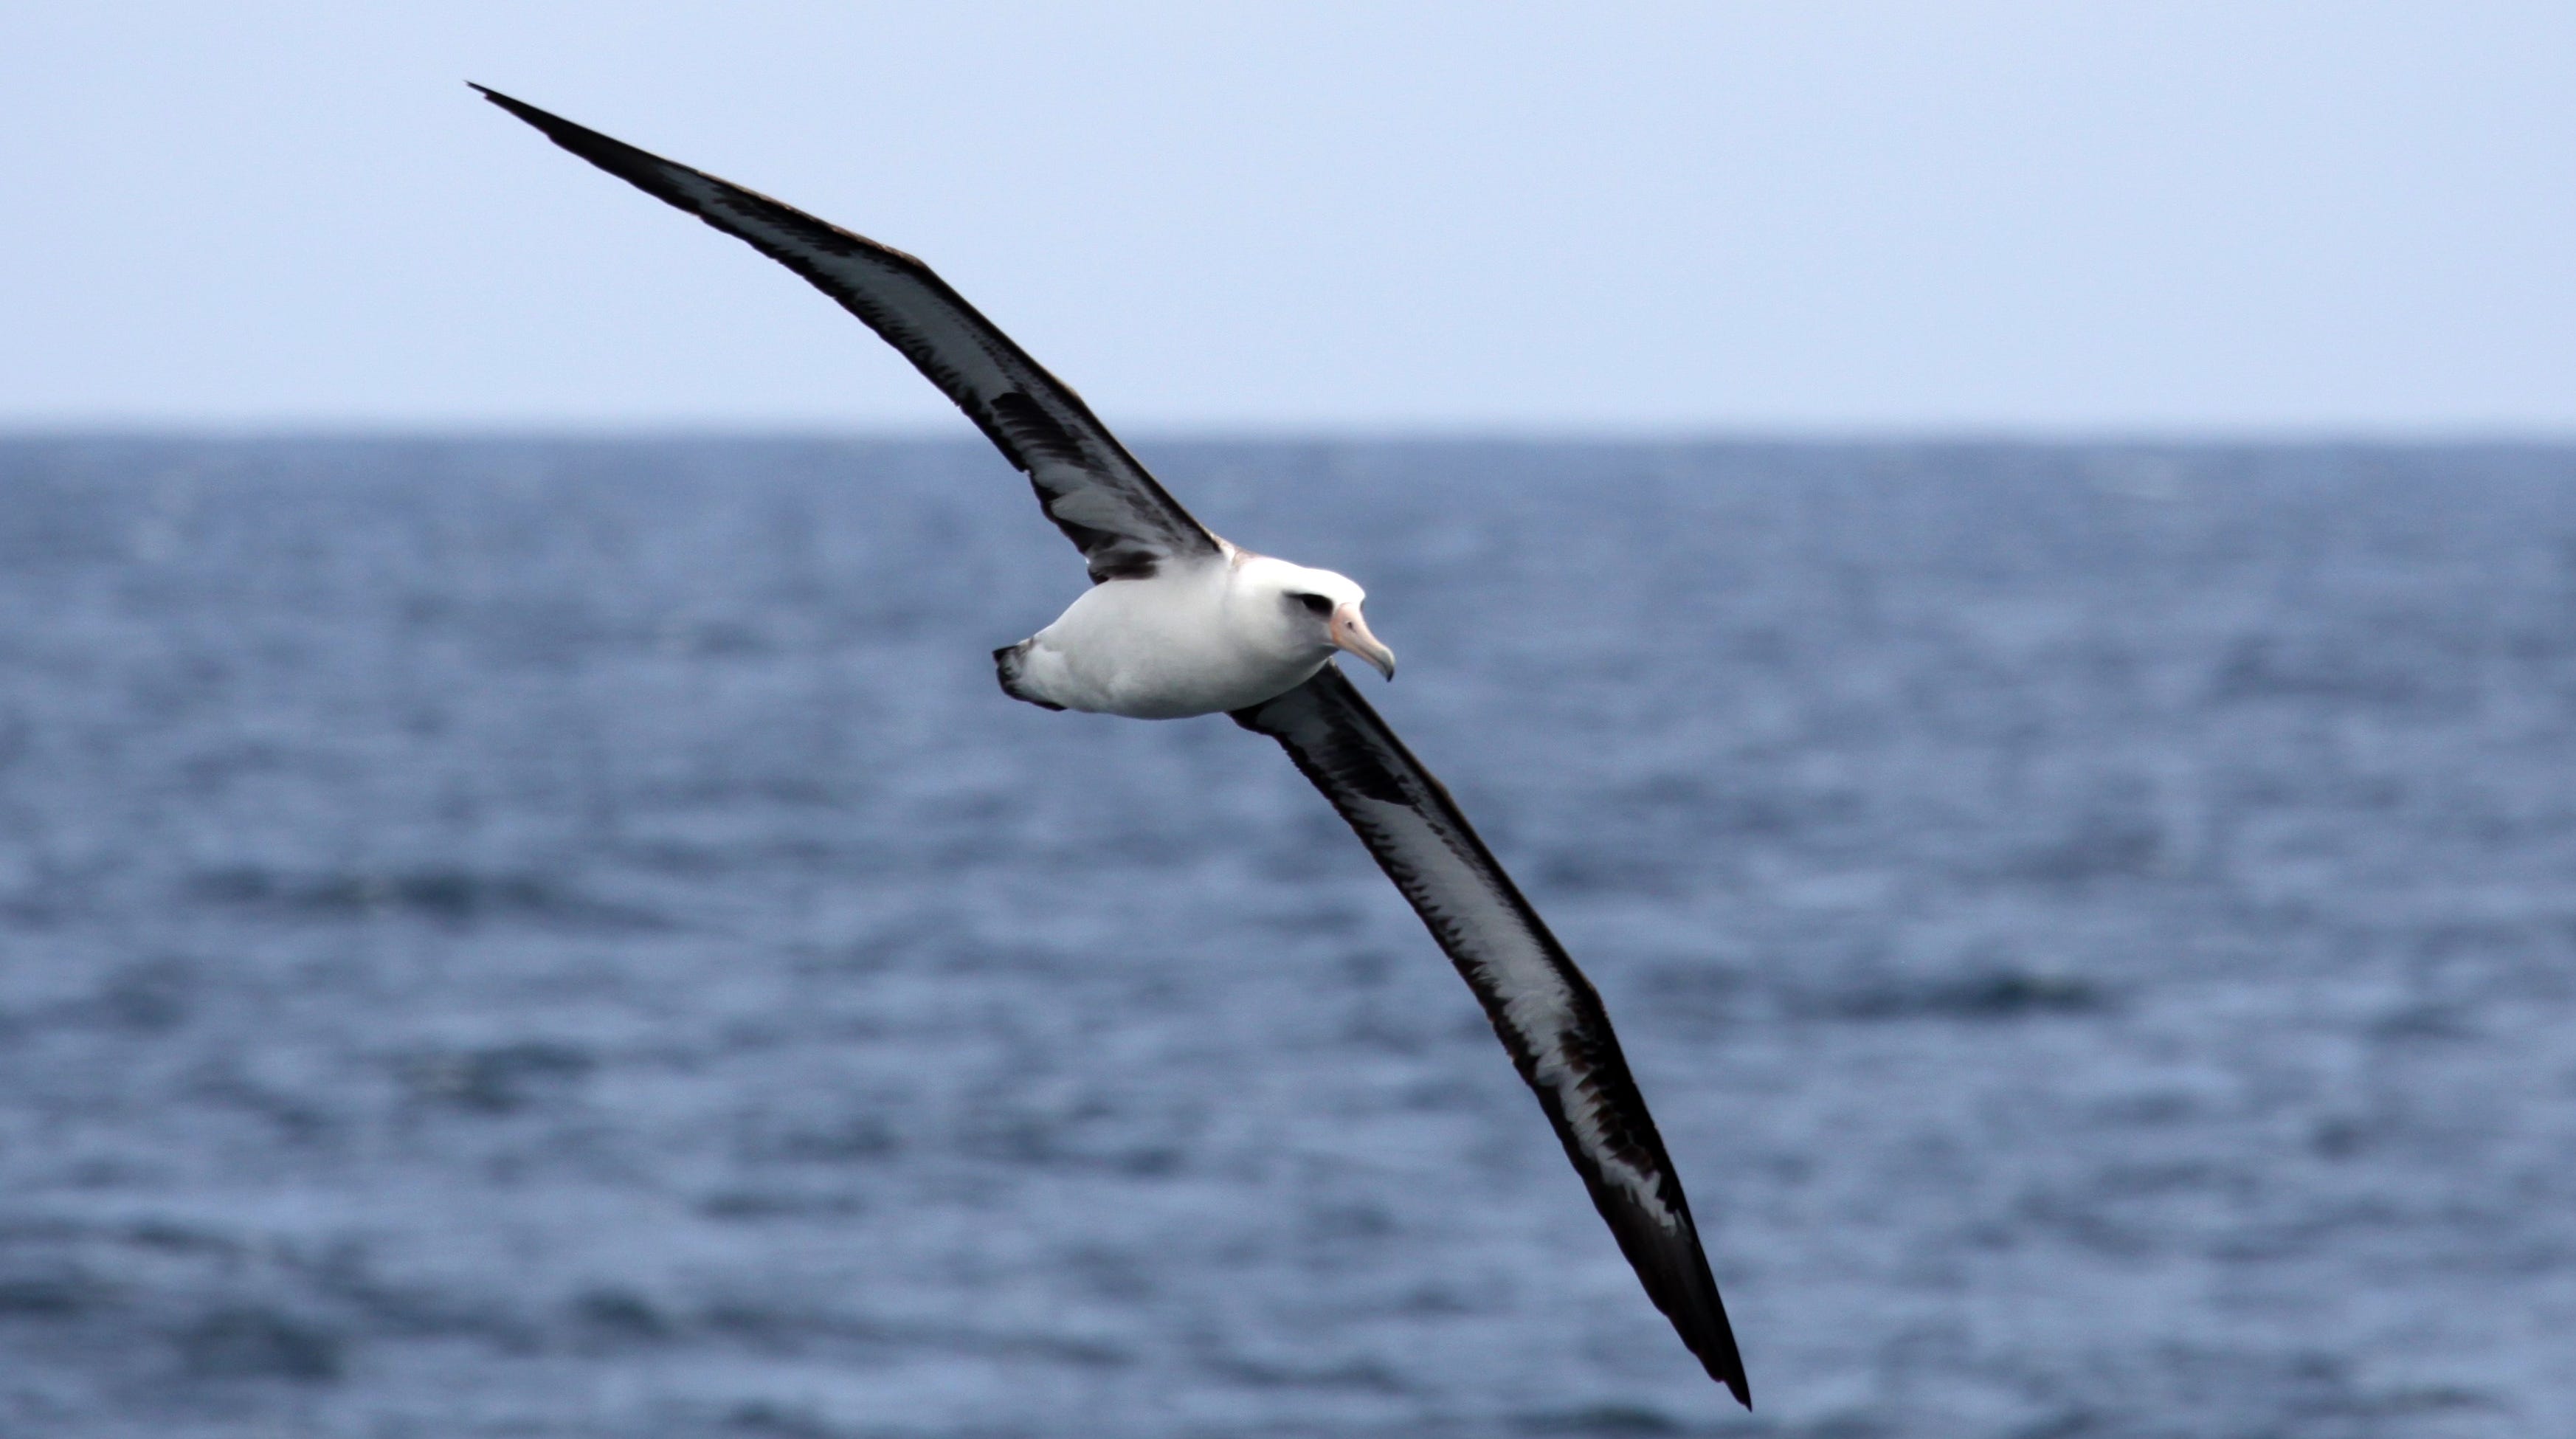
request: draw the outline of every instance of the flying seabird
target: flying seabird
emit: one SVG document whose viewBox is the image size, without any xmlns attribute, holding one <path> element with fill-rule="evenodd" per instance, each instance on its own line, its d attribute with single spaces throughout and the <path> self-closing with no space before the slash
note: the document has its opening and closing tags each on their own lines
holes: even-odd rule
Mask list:
<svg viewBox="0 0 2576 1439">
<path fill-rule="evenodd" d="M 1160 719 L 1226 712 L 1242 727 L 1275 739 L 1363 842 L 1473 990 L 1643 1285 L 1708 1373 L 1750 1407 L 1744 1368 L 1679 1181 L 1594 990 L 1438 783 L 1331 661 L 1346 650 L 1392 679 L 1396 660 L 1362 619 L 1363 589 L 1343 576 L 1258 554 L 1218 538 L 1177 503 L 1080 400 L 919 260 L 703 172 L 671 162 L 478 85 L 472 88 L 576 155 L 781 262 L 867 324 L 952 400 L 1029 480 L 1045 513 L 1085 556 L 1093 586 L 1043 631 L 994 653 L 1002 691 L 1034 705 Z"/>
</svg>

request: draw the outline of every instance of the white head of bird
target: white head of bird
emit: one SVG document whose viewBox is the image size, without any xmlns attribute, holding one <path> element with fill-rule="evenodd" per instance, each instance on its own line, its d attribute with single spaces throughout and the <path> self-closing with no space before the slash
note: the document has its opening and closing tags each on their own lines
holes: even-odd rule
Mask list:
<svg viewBox="0 0 2576 1439">
<path fill-rule="evenodd" d="M 1280 656 L 1310 660 L 1299 682 L 1338 650 L 1353 653 L 1392 680 L 1395 669 L 1394 654 L 1370 633 L 1362 613 L 1366 593 L 1357 583 L 1336 572 L 1301 566 L 1267 556 L 1247 555 L 1237 564 L 1230 600 L 1248 634 L 1265 620 L 1276 627 Z"/>
</svg>

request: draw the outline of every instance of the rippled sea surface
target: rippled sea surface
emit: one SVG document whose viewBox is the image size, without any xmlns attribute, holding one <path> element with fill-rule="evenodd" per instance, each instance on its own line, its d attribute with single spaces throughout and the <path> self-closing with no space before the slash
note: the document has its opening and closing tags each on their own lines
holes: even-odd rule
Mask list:
<svg viewBox="0 0 2576 1439">
<path fill-rule="evenodd" d="M 1221 533 L 1362 578 L 1404 677 L 1368 691 L 1451 786 L 1603 991 L 1702 1218 L 1763 1408 L 1735 1411 L 1647 1304 L 1463 987 L 1382 877 L 1273 747 L 1219 719 L 1157 724 L 1045 713 L 998 695 L 986 653 L 1041 626 L 1081 588 L 1077 561 L 980 444 L 21 441 L 0 442 L 0 1433 L 15 1436 L 1196 1436 L 1201 1435 L 2504 1436 L 2576 1431 L 2576 450 L 2510 449 L 1162 444 L 1146 458 Z"/>
</svg>

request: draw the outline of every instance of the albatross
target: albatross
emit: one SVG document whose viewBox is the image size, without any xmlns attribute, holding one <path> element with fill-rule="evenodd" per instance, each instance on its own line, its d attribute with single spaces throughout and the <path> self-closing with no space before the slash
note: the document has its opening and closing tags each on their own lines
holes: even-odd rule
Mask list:
<svg viewBox="0 0 2576 1439">
<path fill-rule="evenodd" d="M 1092 584 L 1052 625 L 993 653 L 1002 692 L 1038 706 L 1161 720 L 1219 713 L 1275 741 L 1359 837 L 1472 989 L 1647 1293 L 1710 1375 L 1750 1408 L 1745 1370 L 1678 1176 L 1627 1066 L 1599 996 L 1442 787 L 1332 661 L 1347 651 L 1392 680 L 1396 658 L 1366 625 L 1362 587 L 1342 575 L 1263 555 L 1221 539 L 1186 511 L 1069 389 L 917 259 L 711 175 L 646 152 L 477 84 L 473 89 L 577 156 L 782 263 L 869 326 L 956 404 L 1030 483 L 1043 511 L 1083 554 Z"/>
</svg>

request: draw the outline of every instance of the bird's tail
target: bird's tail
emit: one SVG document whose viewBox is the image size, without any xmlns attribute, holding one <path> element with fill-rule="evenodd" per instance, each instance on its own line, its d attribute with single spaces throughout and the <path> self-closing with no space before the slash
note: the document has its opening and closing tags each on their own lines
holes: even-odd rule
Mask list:
<svg viewBox="0 0 2576 1439">
<path fill-rule="evenodd" d="M 1003 692 L 1011 698 L 1036 705 L 1044 709 L 1062 711 L 1065 706 L 1045 698 L 1026 687 L 1024 679 L 1027 652 L 1034 640 L 1025 640 L 993 651 L 998 682 Z"/>
</svg>

